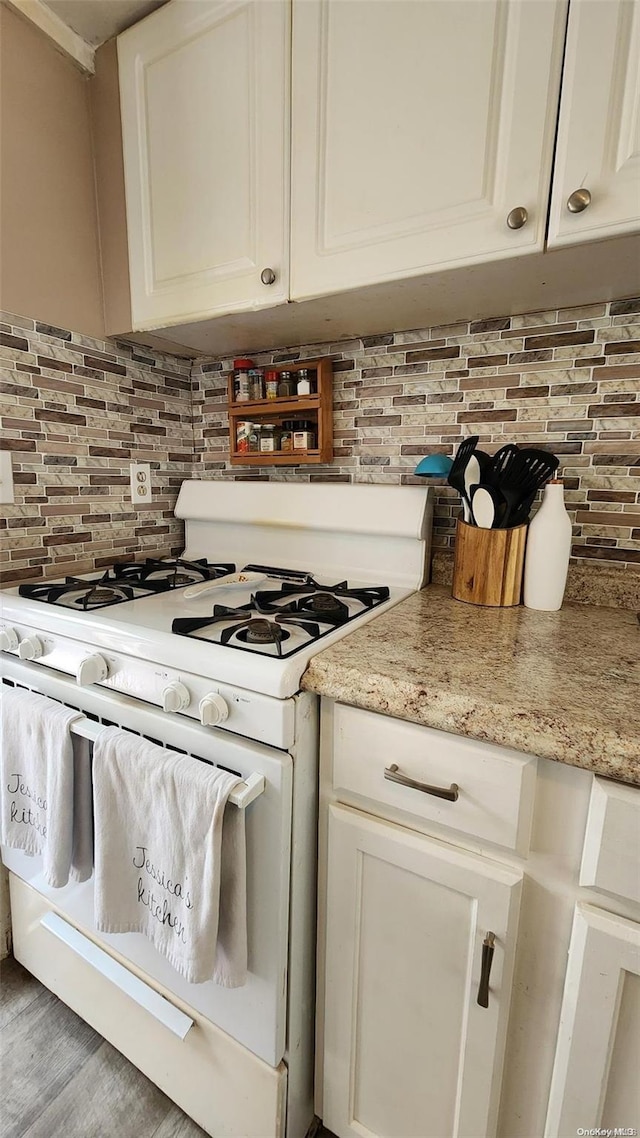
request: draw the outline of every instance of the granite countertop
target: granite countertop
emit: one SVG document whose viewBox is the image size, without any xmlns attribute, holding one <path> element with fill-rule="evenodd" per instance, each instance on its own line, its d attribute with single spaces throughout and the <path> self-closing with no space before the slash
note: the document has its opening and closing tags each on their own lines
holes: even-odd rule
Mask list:
<svg viewBox="0 0 640 1138">
<path fill-rule="evenodd" d="M 582 768 L 640 786 L 640 627 L 634 612 L 571 603 L 555 613 L 542 613 L 522 607 L 499 609 L 477 607 L 453 600 L 446 586 L 430 585 L 314 657 L 302 679 L 302 688 L 347 703 L 449 732 L 495 743 Z"/>
</svg>

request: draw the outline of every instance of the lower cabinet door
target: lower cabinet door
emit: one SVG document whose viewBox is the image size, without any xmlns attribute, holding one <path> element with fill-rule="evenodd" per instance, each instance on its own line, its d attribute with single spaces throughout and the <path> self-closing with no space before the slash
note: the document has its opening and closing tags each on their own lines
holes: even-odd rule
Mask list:
<svg viewBox="0 0 640 1138">
<path fill-rule="evenodd" d="M 640 1124 L 640 924 L 581 903 L 576 908 L 569 952 L 567 972 L 545 1134 L 546 1138 L 575 1138 L 575 1134 L 637 1134 Z"/>
<path fill-rule="evenodd" d="M 489 1138 L 495 1131 L 522 876 L 520 872 L 346 807 L 329 807 L 323 1112 L 325 1125 L 337 1135 L 375 1135 L 394 1138 Z"/>
</svg>

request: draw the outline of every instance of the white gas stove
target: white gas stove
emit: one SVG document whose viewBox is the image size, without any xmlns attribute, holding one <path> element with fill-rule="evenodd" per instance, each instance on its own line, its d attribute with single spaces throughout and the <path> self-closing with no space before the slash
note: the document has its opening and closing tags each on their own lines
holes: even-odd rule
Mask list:
<svg viewBox="0 0 640 1138">
<path fill-rule="evenodd" d="M 246 809 L 249 974 L 245 987 L 232 990 L 186 983 L 140 934 L 98 934 L 93 921 L 93 879 L 54 890 L 45 883 L 38 859 L 3 847 L 3 859 L 11 872 L 15 956 L 146 1073 L 210 1134 L 263 1138 L 303 1138 L 313 1118 L 313 1024 L 318 700 L 299 688 L 309 658 L 425 584 L 430 550 L 431 504 L 427 489 L 390 486 L 188 481 L 181 488 L 175 512 L 185 523 L 185 551 L 177 561 L 127 562 L 77 578 L 28 584 L 0 592 L 3 683 L 29 688 L 83 711 L 85 739 L 92 739 L 105 723 L 118 726 L 237 773 L 247 784 L 236 808 Z"/>
</svg>

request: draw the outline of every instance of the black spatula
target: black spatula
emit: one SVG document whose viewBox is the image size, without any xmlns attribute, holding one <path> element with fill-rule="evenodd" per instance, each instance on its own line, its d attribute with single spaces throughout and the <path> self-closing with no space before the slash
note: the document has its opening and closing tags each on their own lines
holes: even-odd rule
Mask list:
<svg viewBox="0 0 640 1138">
<path fill-rule="evenodd" d="M 508 528 L 513 517 L 518 515 L 521 504 L 531 497 L 555 472 L 559 464 L 558 458 L 548 452 L 531 448 L 519 449 L 500 478 L 499 487 L 500 491 L 506 502 L 505 512 L 500 520 L 500 528 Z"/>
</svg>

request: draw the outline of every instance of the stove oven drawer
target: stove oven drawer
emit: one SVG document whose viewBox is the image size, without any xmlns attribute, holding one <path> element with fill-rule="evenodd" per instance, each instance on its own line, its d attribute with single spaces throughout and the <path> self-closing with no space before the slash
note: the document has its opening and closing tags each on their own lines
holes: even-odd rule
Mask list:
<svg viewBox="0 0 640 1138">
<path fill-rule="evenodd" d="M 535 791 L 536 759 L 511 750 L 448 734 L 409 722 L 336 703 L 333 709 L 333 791 L 338 798 L 359 805 L 366 799 L 371 812 L 420 828 L 433 823 L 482 842 L 488 841 L 526 856 L 528 852 Z"/>
<path fill-rule="evenodd" d="M 238 1134 L 259 1138 L 283 1138 L 285 1126 L 287 1071 L 283 1062 L 273 1069 L 193 1009 L 153 983 L 110 948 L 109 952 L 63 918 L 42 896 L 12 873 L 10 877 L 14 955 L 25 967 L 132 1062 L 210 1135 L 220 1138 L 237 1138 Z M 120 979 L 107 976 L 105 972 L 126 973 Z M 97 965 L 89 959 L 97 952 Z"/>
</svg>

